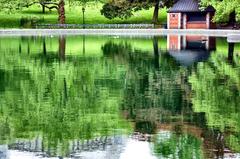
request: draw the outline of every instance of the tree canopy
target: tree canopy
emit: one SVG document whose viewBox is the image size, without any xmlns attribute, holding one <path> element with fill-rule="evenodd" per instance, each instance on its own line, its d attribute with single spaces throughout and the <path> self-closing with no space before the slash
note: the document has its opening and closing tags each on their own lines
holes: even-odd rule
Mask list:
<svg viewBox="0 0 240 159">
<path fill-rule="evenodd" d="M 0 79 L 1 83 L 0 96 L 0 143 L 8 143 L 20 138 L 29 139 L 39 136 L 43 137 L 43 142 L 45 149 L 57 146 L 60 142 L 62 150 L 61 155 L 66 156 L 68 149 L 69 141 L 74 139 L 85 140 L 89 140 L 101 136 L 111 136 L 119 130 L 127 131 L 131 129 L 127 121 L 123 120 L 119 114 L 119 104 L 122 97 L 122 89 L 124 82 L 121 80 L 124 69 L 113 64 L 110 60 L 98 58 L 96 59 L 88 58 L 84 60 L 80 58 L 72 58 L 72 60 L 63 61 L 65 56 L 63 50 L 59 51 L 59 55 L 49 52 L 41 52 L 29 55 L 25 49 L 20 53 L 16 53 L 15 50 L 7 49 L 1 55 L 0 65 L 5 69 L 0 69 Z M 108 82 L 105 81 L 102 77 L 106 77 Z M 116 94 L 113 98 L 109 94 Z M 22 48 L 27 46 L 22 43 Z M 58 45 L 62 45 L 61 39 Z M 65 47 L 58 47 L 62 49 Z"/>
<path fill-rule="evenodd" d="M 193 95 L 192 98 L 193 107 L 193 111 L 197 113 L 205 113 L 206 123 L 209 129 L 215 130 L 219 130 L 219 134 L 223 134 L 226 143 L 228 147 L 238 152 L 240 151 L 240 147 L 238 146 L 240 143 L 240 122 L 239 124 L 240 112 L 239 104 L 240 100 L 240 68 L 239 70 L 240 61 L 239 57 L 235 53 L 233 62 L 229 64 L 228 58 L 225 53 L 219 54 L 212 54 L 212 55 L 208 62 L 200 63 L 197 65 L 197 69 L 192 74 L 189 78 L 189 80 L 192 86 Z M 226 132 L 231 132 L 231 134 L 225 133 Z"/>
<path fill-rule="evenodd" d="M 19 9 L 30 7 L 30 6 L 35 4 L 39 4 L 43 7 L 43 11 L 47 8 L 51 10 L 52 9 L 57 9 L 58 13 L 58 19 L 59 23 L 64 24 L 65 22 L 65 7 L 64 9 L 65 4 L 65 0 L 36 0 L 38 1 L 32 0 L 10 0 L 6 1 L 4 0 L 0 0 L 1 9 L 5 10 L 6 11 L 12 11 L 12 12 L 16 10 L 21 10 Z"/>
<path fill-rule="evenodd" d="M 226 22 L 235 23 L 238 17 L 239 20 L 240 18 L 240 5 L 239 0 L 201 0 L 201 5 L 204 7 L 206 7 L 210 5 L 214 7 L 216 10 L 216 15 L 214 17 L 214 21 L 219 22 Z"/>
<path fill-rule="evenodd" d="M 153 23 L 155 23 L 155 25 L 158 21 L 158 18 L 159 8 L 168 7 L 169 7 L 173 4 L 173 0 L 148 0 L 144 1 L 140 0 L 120 0 L 116 1 L 112 0 L 103 5 L 103 7 L 101 11 L 101 14 L 105 16 L 105 17 L 109 19 L 117 18 L 128 18 L 132 16 L 133 14 L 133 12 L 143 9 L 148 9 L 152 7 L 154 7 L 153 19 Z"/>
</svg>

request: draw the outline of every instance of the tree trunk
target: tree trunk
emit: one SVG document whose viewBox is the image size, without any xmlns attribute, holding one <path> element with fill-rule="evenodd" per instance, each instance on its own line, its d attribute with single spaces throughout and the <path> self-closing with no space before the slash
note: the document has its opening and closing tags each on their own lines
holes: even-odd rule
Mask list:
<svg viewBox="0 0 240 159">
<path fill-rule="evenodd" d="M 22 47 L 20 43 L 19 45 L 19 54 L 23 53 L 22 52 Z"/>
<path fill-rule="evenodd" d="M 45 7 L 42 3 L 41 5 L 42 7 L 42 12 L 44 15 L 45 11 Z"/>
<path fill-rule="evenodd" d="M 85 55 L 85 35 L 83 35 L 83 55 Z"/>
<path fill-rule="evenodd" d="M 66 40 L 65 36 L 60 36 L 59 39 L 59 56 L 60 60 L 61 60 L 65 61 L 65 57 L 66 45 Z"/>
<path fill-rule="evenodd" d="M 229 63 L 233 63 L 233 59 L 234 47 L 234 43 L 229 43 L 228 46 L 228 59 Z"/>
<path fill-rule="evenodd" d="M 28 56 L 30 53 L 30 45 L 28 40 L 28 45 L 27 50 Z"/>
<path fill-rule="evenodd" d="M 44 36 L 43 41 L 43 54 L 45 57 L 47 53 L 46 46 L 46 40 Z"/>
<path fill-rule="evenodd" d="M 236 24 L 236 14 L 235 10 L 231 12 L 229 16 L 229 23 L 232 27 L 233 26 Z"/>
<path fill-rule="evenodd" d="M 63 83 L 64 81 L 64 94 L 63 105 L 66 106 L 68 96 L 67 91 L 67 83 L 65 77 Z"/>
<path fill-rule="evenodd" d="M 158 70 L 159 66 L 159 52 L 158 41 L 158 37 L 154 36 L 153 38 L 153 42 L 154 56 L 154 62 L 155 68 L 157 68 Z"/>
<path fill-rule="evenodd" d="M 155 7 L 154 8 L 153 19 L 152 20 L 153 24 L 157 24 L 158 22 L 159 6 L 159 4 L 160 0 L 156 0 Z"/>
<path fill-rule="evenodd" d="M 224 134 L 219 132 L 217 135 L 216 144 L 216 151 L 217 149 L 216 154 L 217 158 L 223 158 L 224 154 L 224 150 L 225 146 L 224 141 Z"/>
<path fill-rule="evenodd" d="M 58 11 L 59 17 L 58 19 L 60 24 L 65 24 L 65 4 L 64 0 L 60 0 L 58 7 Z"/>
</svg>

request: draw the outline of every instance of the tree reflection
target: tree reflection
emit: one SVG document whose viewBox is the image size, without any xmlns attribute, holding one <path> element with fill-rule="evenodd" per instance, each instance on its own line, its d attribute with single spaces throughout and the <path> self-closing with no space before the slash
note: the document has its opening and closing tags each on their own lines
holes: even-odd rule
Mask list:
<svg viewBox="0 0 240 159">
<path fill-rule="evenodd" d="M 127 133 L 131 130 L 130 121 L 136 134 L 150 134 L 154 152 L 160 157 L 197 158 L 203 157 L 203 150 L 213 151 L 217 150 L 216 154 L 209 157 L 220 157 L 224 155 L 226 148 L 239 151 L 239 139 L 240 126 L 238 121 L 239 115 L 238 111 L 239 95 L 239 57 L 232 58 L 233 64 L 229 64 L 226 56 L 215 54 L 208 61 L 185 67 L 181 66 L 166 50 L 159 49 L 160 44 L 165 41 L 160 37 L 150 38 L 152 51 L 144 51 L 134 46 L 130 40 L 109 40 L 96 49 L 97 53 L 93 55 L 88 54 L 88 40 L 85 47 L 85 37 L 83 37 L 83 45 L 80 50 L 85 56 L 79 55 L 79 49 L 75 55 L 69 51 L 69 41 L 67 36 L 53 38 L 53 44 L 49 42 L 47 37 L 43 38 L 23 39 L 27 45 L 21 44 L 21 49 L 15 47 L 15 52 L 12 48 L 2 49 L 0 61 L 0 138 L 1 144 L 8 144 L 10 148 L 25 151 L 41 151 L 47 156 L 66 156 L 71 157 L 72 153 L 88 150 L 93 151 L 106 148 L 113 141 L 118 139 L 117 134 Z M 35 48 L 31 46 L 31 40 L 35 42 L 41 42 L 39 52 L 32 53 Z M 55 45 L 55 49 L 50 49 L 50 45 Z M 161 132 L 165 132 L 166 137 L 161 136 Z M 16 52 L 21 50 L 21 55 Z"/>
<path fill-rule="evenodd" d="M 158 49 L 159 37 L 154 37 L 152 40 L 153 44 L 153 48 L 152 52 L 144 52 L 140 50 L 136 50 L 127 43 L 119 43 L 107 42 L 102 48 L 104 55 L 113 59 L 118 59 L 114 62 L 120 63 L 124 63 L 127 67 L 124 91 L 124 99 L 122 105 L 123 112 L 126 118 L 134 122 L 135 131 L 145 134 L 153 134 L 157 133 L 160 123 L 169 123 L 174 122 L 180 119 L 184 122 L 191 121 L 198 121 L 201 119 L 200 115 L 193 114 L 191 110 L 188 96 L 190 89 L 186 81 L 188 73 L 187 69 L 178 65 L 174 59 L 165 51 Z"/>
<path fill-rule="evenodd" d="M 239 94 L 240 90 L 240 74 L 239 59 L 235 54 L 235 58 L 233 58 L 233 49 L 230 44 L 229 51 L 231 55 L 216 54 L 212 54 L 212 55 L 208 62 L 200 63 L 197 66 L 197 70 L 193 72 L 190 77 L 190 81 L 194 94 L 192 99 L 194 112 L 204 112 L 208 127 L 214 130 L 215 145 L 217 150 L 217 156 L 222 156 L 223 158 L 225 148 L 228 147 L 233 150 L 237 150 L 239 153 L 239 148 L 235 146 L 240 144 L 239 139 L 240 125 L 239 121 L 240 113 L 239 115 L 240 110 L 239 106 L 240 98 Z M 232 64 L 228 64 L 227 57 L 232 61 Z"/>
<path fill-rule="evenodd" d="M 61 60 L 65 61 L 66 47 L 66 38 L 64 36 L 60 36 L 59 39 L 59 56 Z"/>
<path fill-rule="evenodd" d="M 234 47 L 234 43 L 228 43 L 228 61 L 231 63 L 233 63 L 233 59 Z"/>
<path fill-rule="evenodd" d="M 173 158 L 186 159 L 190 159 L 194 158 L 199 159 L 203 158 L 203 154 L 201 150 L 201 146 L 202 144 L 200 140 L 195 137 L 191 135 L 186 134 L 182 134 L 178 135 L 167 131 L 161 131 L 160 133 L 156 135 L 157 139 L 155 140 L 154 147 L 154 153 L 158 155 L 160 159 L 161 158 Z"/>
<path fill-rule="evenodd" d="M 180 113 L 182 109 L 186 104 L 183 99 L 183 92 L 181 89 L 181 84 L 182 79 L 184 75 L 184 68 L 181 68 L 170 55 L 166 52 L 161 53 L 161 58 L 159 58 L 158 40 L 156 36 L 153 40 L 153 52 L 141 52 L 141 50 L 134 50 L 129 44 L 123 43 L 119 43 L 119 44 L 111 42 L 105 44 L 102 48 L 104 55 L 110 56 L 114 59 L 121 59 L 117 63 L 124 63 L 128 68 L 126 74 L 125 92 L 125 96 L 123 105 L 123 109 L 128 111 L 128 117 L 132 119 L 136 119 L 140 112 L 145 112 L 145 110 L 152 110 L 156 108 L 159 110 L 171 113 Z"/>
<path fill-rule="evenodd" d="M 239 123 L 237 120 L 239 116 L 237 113 L 239 100 L 239 68 L 228 64 L 225 57 L 220 54 L 213 54 L 209 62 L 202 62 L 197 64 L 197 69 L 194 65 L 188 68 L 179 66 L 173 58 L 163 51 L 161 53 L 161 58 L 158 58 L 158 53 L 157 38 L 153 38 L 153 52 L 142 52 L 139 50 L 135 50 L 127 44 L 123 43 L 114 43 L 110 42 L 105 44 L 103 51 L 105 55 L 110 56 L 114 59 L 118 59 L 128 67 L 126 74 L 126 85 L 124 91 L 125 97 L 122 106 L 125 116 L 135 122 L 135 130 L 144 133 L 157 133 L 156 127 L 164 123 L 168 123 L 170 127 L 172 123 L 176 122 L 180 123 L 180 127 L 188 126 L 190 130 L 179 136 L 173 136 L 171 142 L 180 143 L 182 137 L 190 142 L 185 145 L 190 145 L 196 141 L 199 145 L 195 148 L 199 151 L 203 145 L 208 156 L 216 157 L 220 157 L 224 155 L 226 150 L 225 142 L 234 146 L 229 147 L 234 150 L 237 144 L 232 141 L 239 142 L 239 140 L 230 135 L 231 139 L 225 139 L 226 128 L 238 128 L 235 132 L 239 132 L 238 127 Z M 190 158 L 191 154 L 195 154 L 194 150 L 190 150 L 185 149 L 186 157 Z M 202 133 L 194 131 L 197 127 L 191 125 L 199 126 Z M 188 82 L 189 75 L 191 75 L 190 80 L 190 85 Z M 226 105 L 228 105 L 229 110 L 226 112 Z M 187 134 L 191 131 L 192 138 Z M 206 122 L 203 117 L 205 112 Z M 240 63 L 236 59 L 235 64 Z M 218 150 L 215 152 L 211 151 L 214 149 Z M 188 121 L 190 125 L 185 125 Z M 179 148 L 175 145 L 175 150 Z M 193 94 L 193 99 L 190 98 Z M 193 103 L 193 112 L 192 110 Z"/>
<path fill-rule="evenodd" d="M 37 137 L 36 142 L 42 142 L 41 151 L 45 152 L 50 156 L 64 156 L 69 155 L 69 151 L 70 141 L 77 139 L 81 143 L 86 140 L 89 144 L 91 140 L 103 136 L 109 136 L 120 133 L 119 131 L 127 132 L 130 128 L 128 123 L 124 120 L 120 118 L 119 105 L 122 98 L 122 90 L 123 82 L 119 79 L 122 75 L 123 71 L 107 59 L 101 59 L 87 60 L 87 57 L 84 61 L 78 60 L 67 60 L 63 63 L 59 63 L 58 60 L 44 60 L 50 57 L 52 53 L 47 52 L 47 56 L 42 56 L 42 53 L 36 54 L 18 54 L 10 50 L 1 54 L 0 66 L 4 68 L 1 74 L 3 74 L 1 81 L 0 104 L 0 119 L 1 143 L 6 143 L 10 144 L 19 139 L 33 139 Z M 63 37 L 59 37 L 59 59 L 65 59 L 65 51 L 66 39 Z M 110 83 L 106 83 L 102 77 L 107 77 Z M 22 142 L 11 145 L 12 149 Z M 113 96 L 110 96 L 111 92 L 115 92 Z M 26 146 L 28 142 L 23 142 Z M 43 46 L 45 45 L 43 39 Z"/>
</svg>

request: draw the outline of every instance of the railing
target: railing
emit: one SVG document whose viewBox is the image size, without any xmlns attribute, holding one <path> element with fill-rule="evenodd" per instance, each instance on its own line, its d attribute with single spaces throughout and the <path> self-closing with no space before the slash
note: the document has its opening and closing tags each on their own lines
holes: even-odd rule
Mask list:
<svg viewBox="0 0 240 159">
<path fill-rule="evenodd" d="M 228 43 L 240 43 L 240 35 L 231 35 L 231 34 L 227 36 L 227 39 Z"/>
<path fill-rule="evenodd" d="M 83 28 L 90 29 L 150 29 L 154 28 L 154 24 L 38 24 L 34 26 L 36 27 L 34 28 L 39 29 L 56 29 L 60 28 L 69 29 L 85 29 Z"/>
</svg>

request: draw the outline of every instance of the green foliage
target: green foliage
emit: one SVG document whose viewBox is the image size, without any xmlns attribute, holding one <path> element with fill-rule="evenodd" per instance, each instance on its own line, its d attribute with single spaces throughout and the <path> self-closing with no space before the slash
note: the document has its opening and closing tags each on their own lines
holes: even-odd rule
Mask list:
<svg viewBox="0 0 240 159">
<path fill-rule="evenodd" d="M 151 54 L 147 51 L 132 48 L 132 46 L 127 43 L 117 43 L 113 41 L 108 41 L 102 48 L 104 55 L 115 59 L 117 63 L 122 63 L 127 66 L 125 88 L 124 92 L 125 92 L 124 100 L 122 105 L 122 109 L 129 112 L 128 118 L 135 119 L 140 121 L 144 119 L 151 122 L 154 122 L 154 120 L 159 120 L 160 116 L 162 121 L 169 120 L 170 116 L 179 114 L 183 108 L 188 106 L 187 102 L 185 99 L 185 91 L 180 88 L 184 87 L 184 83 L 180 84 L 179 81 L 184 74 L 184 73 L 188 71 L 184 68 L 179 66 L 175 61 L 168 53 L 153 49 Z M 163 46 L 159 45 L 164 43 L 164 39 L 157 37 L 157 44 L 160 48 Z M 154 51 L 159 51 L 161 58 L 158 56 L 153 54 Z M 147 113 L 152 111 L 155 113 L 149 114 Z M 155 130 L 150 131 L 154 132 Z"/>
<path fill-rule="evenodd" d="M 166 7 L 170 7 L 173 3 L 173 1 L 163 0 L 149 0 L 145 1 L 137 0 L 129 1 L 131 0 L 119 0 L 117 1 L 110 1 L 104 4 L 102 10 L 101 9 L 101 14 L 105 16 L 106 18 L 111 19 L 117 18 L 126 19 L 131 17 L 132 15 L 133 17 L 133 12 L 135 12 L 144 9 L 148 10 L 149 9 L 154 6 L 156 7 L 157 6 L 162 8 Z M 157 11 L 158 13 L 158 10 Z"/>
<path fill-rule="evenodd" d="M 109 19 L 113 19 L 117 17 L 118 17 L 122 19 L 126 19 L 132 16 L 133 15 L 132 10 L 132 8 L 127 1 L 124 1 L 120 3 L 118 1 L 115 5 L 115 1 L 112 2 L 114 3 L 108 3 L 104 4 L 102 10 L 101 9 L 101 14 L 105 16 L 105 17 Z"/>
<path fill-rule="evenodd" d="M 28 19 L 29 21 L 34 20 L 38 24 L 57 24 L 58 14 L 56 10 L 49 11 L 48 8 L 45 13 L 45 14 L 42 13 L 40 7 L 36 5 L 31 6 L 31 7 L 20 10 L 13 12 L 10 14 L 6 14 L 6 12 L 0 12 L 0 28 L 17 28 L 21 27 L 20 24 L 20 20 L 24 18 L 24 19 Z M 153 10 L 152 8 L 148 10 L 142 10 L 134 13 L 134 14 L 131 18 L 127 19 L 123 19 L 117 18 L 110 20 L 101 15 L 100 11 L 102 7 L 102 4 L 98 3 L 94 4 L 93 4 L 86 7 L 85 20 L 86 24 L 116 24 L 120 23 L 129 24 L 148 23 L 147 24 L 151 23 L 152 14 Z M 81 7 L 76 5 L 69 7 L 69 4 L 66 4 L 65 10 L 66 12 L 66 23 L 71 24 L 82 24 L 82 9 Z M 166 9 L 162 9 L 160 13 L 159 21 L 164 22 L 162 23 L 166 22 Z"/>
<path fill-rule="evenodd" d="M 231 128 L 235 131 L 240 131 L 240 126 L 238 120 L 240 114 L 235 110 L 239 110 L 238 104 L 240 99 L 239 97 L 240 85 L 240 76 L 239 78 L 240 72 L 239 67 L 234 67 L 227 63 L 227 57 L 223 55 L 212 54 L 210 61 L 212 62 L 204 63 L 199 63 L 196 72 L 192 74 L 190 78 L 190 82 L 192 86 L 194 92 L 193 101 L 193 107 L 195 112 L 205 112 L 208 126 L 213 127 L 220 128 L 223 132 L 227 128 Z M 235 55 L 235 61 L 236 65 L 239 65 L 239 58 Z"/>
<path fill-rule="evenodd" d="M 7 47 L 1 55 L 2 57 L 0 61 L 1 71 L 1 77 L 0 106 L 0 121 L 2 121 L 1 128 L 2 142 L 10 142 L 15 139 L 22 138 L 30 139 L 37 136 L 42 136 L 44 142 L 45 148 L 57 147 L 59 140 L 66 148 L 70 140 L 79 139 L 83 140 L 88 139 L 92 139 L 99 136 L 109 136 L 119 133 L 118 131 L 122 131 L 127 132 L 131 129 L 128 123 L 124 120 L 120 118 L 119 104 L 123 96 L 121 90 L 123 83 L 121 79 L 124 72 L 124 68 L 115 66 L 112 62 L 106 59 L 96 58 L 90 58 L 86 61 L 79 58 L 71 58 L 66 61 L 58 61 L 65 58 L 61 55 L 57 56 L 50 52 L 45 53 L 32 53 L 28 54 L 27 50 L 23 50 L 19 53 L 14 51 Z M 109 82 L 107 83 L 103 80 L 107 78 Z"/>
<path fill-rule="evenodd" d="M 227 135 L 226 141 L 226 145 L 232 149 L 232 150 L 236 152 L 240 152 L 240 139 L 239 135 L 229 135 L 228 137 Z"/>
<path fill-rule="evenodd" d="M 15 12 L 16 10 L 20 10 L 24 8 L 27 8 L 35 4 L 51 3 L 55 3 L 59 1 L 57 0 L 36 0 L 38 1 L 32 0 L 10 0 L 6 1 L 4 0 L 0 0 L 1 10 L 2 11 L 8 11 Z"/>
<path fill-rule="evenodd" d="M 213 53 L 210 58 L 208 62 L 198 63 L 196 71 L 193 72 L 189 79 L 192 86 L 193 94 L 192 99 L 193 107 L 193 111 L 200 113 L 200 112 L 205 113 L 206 123 L 208 127 L 215 130 L 219 130 L 223 133 L 226 132 L 231 132 L 230 134 L 226 133 L 225 136 L 225 141 L 227 145 L 231 150 L 239 152 L 239 142 L 240 122 L 239 124 L 240 112 L 239 106 L 240 98 L 240 59 L 236 54 L 237 52 L 234 53 L 234 59 L 233 63 L 229 63 L 227 59 L 227 52 L 220 52 L 225 50 L 221 46 L 217 53 Z"/>
<path fill-rule="evenodd" d="M 216 10 L 216 15 L 214 17 L 214 21 L 219 22 L 227 22 L 231 19 L 229 19 L 230 12 L 231 14 L 234 10 L 237 15 L 237 20 L 240 21 L 240 7 L 239 0 L 201 0 L 201 5 L 204 7 L 206 7 L 210 5 L 214 7 Z"/>
<path fill-rule="evenodd" d="M 95 5 L 104 2 L 101 0 L 69 0 L 69 2 L 70 6 L 77 5 L 79 5 L 83 7 L 84 8 L 86 8 L 88 6 L 94 6 Z"/>
<path fill-rule="evenodd" d="M 169 132 L 160 132 L 160 133 L 156 135 L 156 139 L 153 146 L 154 152 L 156 154 L 160 157 L 158 158 L 171 158 L 188 159 L 197 158 L 195 159 L 200 159 L 204 158 L 203 155 L 203 153 L 201 149 L 202 144 L 201 140 L 198 139 L 193 136 L 186 134 L 177 135 Z"/>
<path fill-rule="evenodd" d="M 68 37 L 10 37 L 0 38 L 0 142 L 4 144 L 10 144 L 17 140 L 28 140 L 39 138 L 43 141 L 44 151 L 59 148 L 63 157 L 69 153 L 69 147 L 73 140 L 89 140 L 100 137 L 126 133 L 132 131 L 130 124 L 126 119 L 134 120 L 135 131 L 146 133 L 158 133 L 159 123 L 168 126 L 175 122 L 197 124 L 186 128 L 190 135 L 178 127 L 174 129 L 176 134 L 167 132 L 164 137 L 158 134 L 153 139 L 153 151 L 161 158 L 203 158 L 202 142 L 200 136 L 204 138 L 210 145 L 218 142 L 211 143 L 211 139 L 216 139 L 218 134 L 204 135 L 209 129 L 221 133 L 224 137 L 227 147 L 235 151 L 239 151 L 239 110 L 238 106 L 239 100 L 239 58 L 235 53 L 234 63 L 229 63 L 227 59 L 227 44 L 225 39 L 217 39 L 217 51 L 212 53 L 209 60 L 187 68 L 179 65 L 176 61 L 166 50 L 166 38 L 156 37 L 152 39 L 146 38 L 127 37 L 77 36 Z M 236 54 L 239 50 L 239 45 L 236 45 Z M 55 151 L 52 156 L 57 156 Z M 195 132 L 202 129 L 202 132 Z"/>
</svg>

